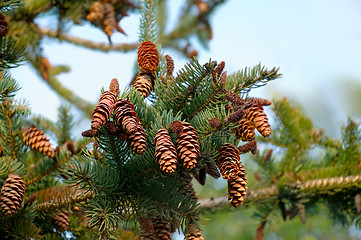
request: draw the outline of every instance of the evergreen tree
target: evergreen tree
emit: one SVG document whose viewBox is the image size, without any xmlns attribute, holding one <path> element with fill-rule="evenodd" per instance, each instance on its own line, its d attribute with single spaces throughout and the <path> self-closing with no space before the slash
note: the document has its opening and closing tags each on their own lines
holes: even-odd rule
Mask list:
<svg viewBox="0 0 361 240">
<path fill-rule="evenodd" d="M 268 69 L 260 65 L 227 75 L 225 61 L 200 63 L 185 47 L 182 51 L 191 57 L 190 61 L 175 74 L 172 57 L 165 54 L 163 48 L 171 46 L 179 50 L 178 40 L 196 34 L 205 45 L 210 37 L 209 15 L 221 1 L 189 1 L 179 24 L 169 35 L 164 32 L 165 1 L 147 0 L 138 5 L 127 1 L 74 1 L 70 0 L 18 1 L 11 0 L 0 3 L 0 69 L 1 73 L 0 144 L 1 148 L 0 157 L 0 235 L 10 239 L 169 239 L 178 228 L 184 233 L 186 239 L 202 239 L 207 229 L 200 221 L 215 211 L 228 212 L 233 208 L 242 209 L 250 207 L 260 222 L 254 232 L 257 239 L 262 239 L 265 227 L 279 211 L 285 221 L 299 215 L 302 222 L 306 222 L 307 215 L 322 203 L 329 207 L 332 218 L 348 226 L 355 220 L 359 226 L 361 176 L 359 172 L 361 153 L 361 138 L 359 122 L 350 118 L 344 128 L 341 140 L 332 139 L 323 134 L 322 129 L 315 128 L 309 119 L 286 99 L 273 101 L 248 96 L 252 89 L 263 86 L 281 76 L 277 68 Z M 52 66 L 46 58 L 42 57 L 40 43 L 44 35 L 103 51 L 137 49 L 138 71 L 132 86 L 120 91 L 117 79 L 103 81 L 110 88 L 104 89 L 97 105 L 86 103 L 60 85 L 55 76 L 67 68 Z M 72 136 L 74 122 L 68 106 L 60 106 L 58 121 L 54 123 L 44 117 L 30 117 L 30 110 L 15 98 L 19 86 L 7 70 L 21 64 L 26 58 L 45 80 L 62 96 L 92 117 L 88 129 L 82 133 L 83 137 Z M 114 30 L 124 33 L 118 22 L 127 12 L 136 8 L 140 10 L 139 43 L 132 45 L 106 46 L 71 38 L 64 33 L 63 24 L 67 21 L 89 21 L 103 30 L 110 42 Z M 196 181 L 203 185 L 208 181 L 207 176 L 226 179 L 227 188 L 219 198 L 199 199 L 193 185 Z M 45 12 L 59 15 L 58 31 L 39 29 L 33 19 Z M 272 104 L 277 121 L 272 130 L 263 108 Z M 256 168 L 250 171 L 241 163 L 249 155 Z M 193 16 L 191 8 L 196 3 L 199 12 Z M 208 31 L 196 32 L 201 25 Z M 8 30 L 9 23 L 14 25 Z"/>
</svg>

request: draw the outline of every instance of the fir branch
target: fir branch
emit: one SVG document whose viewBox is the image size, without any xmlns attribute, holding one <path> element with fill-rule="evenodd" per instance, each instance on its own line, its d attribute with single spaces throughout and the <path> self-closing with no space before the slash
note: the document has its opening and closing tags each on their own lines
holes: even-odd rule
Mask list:
<svg viewBox="0 0 361 240">
<path fill-rule="evenodd" d="M 21 3 L 22 5 L 22 2 L 18 0 L 2 0 L 0 3 L 0 13 L 6 13 L 10 11 L 12 11 L 17 8 Z"/>
<path fill-rule="evenodd" d="M 128 44 L 126 43 L 118 44 L 114 44 L 110 45 L 106 43 L 98 43 L 88 40 L 63 34 L 60 36 L 59 37 L 57 31 L 52 30 L 43 28 L 40 29 L 42 35 L 44 35 L 50 38 L 58 39 L 60 37 L 62 41 L 63 40 L 69 43 L 89 49 L 96 50 L 104 52 L 114 51 L 123 52 L 125 53 L 137 49 L 138 45 L 138 43 L 132 43 Z"/>
<path fill-rule="evenodd" d="M 19 66 L 25 60 L 24 55 L 25 51 L 25 47 L 23 47 L 19 46 L 15 40 L 11 37 L 7 36 L 0 39 L 0 70 L 4 69 L 13 68 Z"/>
<path fill-rule="evenodd" d="M 61 105 L 58 110 L 58 120 L 56 124 L 58 131 L 59 129 L 59 134 L 58 141 L 57 141 L 59 145 L 62 145 L 70 139 L 71 139 L 71 131 L 74 125 L 73 117 L 70 113 L 70 106 Z"/>
<path fill-rule="evenodd" d="M 9 72 L 7 71 L 3 71 L 5 72 L 0 72 L 0 101 L 4 101 L 6 97 L 7 98 L 14 97 L 16 92 L 19 90 L 20 90 L 20 86 L 17 84 L 16 80 L 11 77 Z"/>
<path fill-rule="evenodd" d="M 158 0 L 144 0 L 143 5 L 141 9 L 141 15 L 139 29 L 139 42 L 141 43 L 146 41 L 150 41 L 154 43 L 158 42 L 157 41 L 158 31 L 159 33 L 157 22 L 158 24 L 157 17 L 157 12 Z"/>
<path fill-rule="evenodd" d="M 252 68 L 246 68 L 242 70 L 228 76 L 227 79 L 226 89 L 233 90 L 235 94 L 240 94 L 243 99 L 248 93 L 251 89 L 261 87 L 265 85 L 270 81 L 281 77 L 282 75 L 278 73 L 278 69 L 274 68 L 269 70 L 259 64 Z"/>
<path fill-rule="evenodd" d="M 41 214 L 44 213 L 48 213 L 49 211 L 53 211 L 59 209 L 66 208 L 74 205 L 74 204 L 83 202 L 88 200 L 94 197 L 94 193 L 90 191 L 89 191 L 85 193 L 81 191 L 79 193 L 79 190 L 75 191 L 73 190 L 74 192 L 71 191 L 67 193 L 66 192 L 62 192 L 62 196 L 61 197 L 48 202 L 39 203 L 35 205 L 34 206 L 35 211 Z"/>
</svg>

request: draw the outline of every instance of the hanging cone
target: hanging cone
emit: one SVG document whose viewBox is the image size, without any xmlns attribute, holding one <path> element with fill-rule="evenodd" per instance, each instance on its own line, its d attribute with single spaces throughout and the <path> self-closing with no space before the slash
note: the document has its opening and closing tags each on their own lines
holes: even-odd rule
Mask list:
<svg viewBox="0 0 361 240">
<path fill-rule="evenodd" d="M 6 20 L 4 15 L 2 14 L 0 14 L 0 39 L 6 36 L 8 32 L 8 24 Z"/>
<path fill-rule="evenodd" d="M 139 120 L 135 111 L 134 110 L 134 105 L 127 100 L 122 99 L 118 99 L 114 106 L 113 117 L 115 123 L 122 129 L 129 134 L 133 134 L 134 133 L 138 130 Z"/>
<path fill-rule="evenodd" d="M 93 129 L 97 129 L 105 123 L 107 122 L 112 112 L 114 104 L 116 100 L 116 97 L 112 91 L 108 90 L 108 91 L 103 92 L 98 104 L 94 110 L 92 114 L 91 128 Z"/>
<path fill-rule="evenodd" d="M 188 225 L 188 231 L 185 235 L 185 239 L 188 240 L 204 240 L 204 238 L 202 234 L 202 231 L 193 223 L 192 223 Z"/>
<path fill-rule="evenodd" d="M 130 147 L 134 153 L 138 154 L 142 154 L 144 153 L 146 149 L 146 145 L 145 132 L 143 128 L 139 125 L 139 127 L 137 131 L 132 134 L 131 133 L 128 137 L 128 142 Z"/>
<path fill-rule="evenodd" d="M 169 222 L 168 220 L 164 221 L 160 218 L 157 218 L 153 220 L 153 224 L 155 236 L 157 240 L 172 240 L 169 226 Z"/>
<path fill-rule="evenodd" d="M 89 11 L 89 13 L 86 17 L 86 21 L 87 20 L 93 23 L 97 23 L 99 24 L 103 21 L 104 15 L 104 6 L 102 2 L 94 2 Z"/>
<path fill-rule="evenodd" d="M 237 139 L 241 139 L 243 141 L 249 141 L 254 139 L 255 137 L 255 126 L 252 122 L 245 118 L 244 118 L 240 120 L 240 126 L 235 129 L 235 136 Z"/>
<path fill-rule="evenodd" d="M 65 232 L 69 227 L 69 219 L 67 214 L 62 212 L 57 215 L 53 217 L 53 223 L 55 228 L 60 232 Z"/>
<path fill-rule="evenodd" d="M 237 178 L 240 172 L 239 168 L 240 160 L 239 152 L 237 148 L 233 145 L 225 142 L 219 150 L 219 152 L 217 160 L 217 164 L 224 179 L 231 180 Z"/>
<path fill-rule="evenodd" d="M 15 174 L 9 174 L 8 178 L 6 180 L 1 189 L 0 198 L 0 202 L 1 210 L 5 215 L 9 217 L 16 213 L 20 208 L 23 200 L 24 199 L 25 189 L 25 184 L 22 178 L 19 176 Z"/>
<path fill-rule="evenodd" d="M 228 181 L 228 199 L 233 207 L 237 207 L 243 203 L 246 197 L 248 186 L 247 188 L 247 183 L 246 172 L 243 165 L 239 164 L 239 170 L 240 170 L 239 174 L 235 179 L 229 180 Z"/>
<path fill-rule="evenodd" d="M 206 163 L 206 172 L 213 177 L 217 179 L 221 176 L 220 172 L 219 171 L 216 163 L 214 162 L 216 161 L 209 161 L 207 162 Z"/>
<path fill-rule="evenodd" d="M 256 153 L 257 147 L 257 141 L 255 140 L 253 140 L 243 145 L 238 147 L 239 152 L 242 154 L 249 153 L 247 152 L 252 152 L 254 154 Z"/>
<path fill-rule="evenodd" d="M 177 146 L 177 150 L 179 158 L 183 161 L 183 165 L 186 169 L 190 169 L 194 168 L 196 163 L 197 163 L 198 154 L 200 153 L 199 149 L 199 145 L 197 140 L 198 138 L 197 134 L 195 130 L 190 124 L 186 122 L 182 122 L 183 127 L 183 131 L 178 134 L 176 142 Z"/>
<path fill-rule="evenodd" d="M 151 73 L 156 71 L 158 67 L 159 63 L 159 55 L 156 47 L 152 42 L 148 41 L 142 43 L 141 44 L 138 49 L 137 56 L 137 62 L 139 67 L 143 72 L 147 73 Z"/>
<path fill-rule="evenodd" d="M 30 127 L 22 129 L 22 132 L 24 143 L 32 149 L 38 151 L 43 154 L 53 159 L 55 155 L 54 150 L 51 146 L 51 144 L 43 132 L 33 126 L 30 126 Z"/>
<path fill-rule="evenodd" d="M 221 63 L 217 65 L 217 67 L 213 69 L 212 74 L 212 78 L 214 83 L 217 85 L 217 81 L 221 75 L 225 66 L 225 62 L 223 60 Z"/>
<path fill-rule="evenodd" d="M 110 38 L 116 28 L 117 25 L 116 16 L 114 9 L 112 5 L 108 3 L 104 3 L 104 13 L 103 24 L 101 24 L 101 26 L 103 30 L 108 37 L 108 38 L 110 42 Z"/>
<path fill-rule="evenodd" d="M 169 174 L 173 173 L 175 171 L 177 162 L 177 153 L 174 145 L 168 131 L 164 128 L 157 130 L 157 132 L 154 140 L 155 148 L 155 158 L 158 165 L 160 165 L 160 168 L 164 173 Z"/>
<path fill-rule="evenodd" d="M 154 81 L 155 77 L 154 73 L 146 73 L 140 72 L 142 73 L 139 73 L 133 85 L 133 86 L 142 96 L 147 97 L 149 96 L 154 87 Z"/>
<path fill-rule="evenodd" d="M 246 118 L 252 122 L 256 127 L 260 134 L 264 137 L 268 137 L 271 133 L 271 128 L 268 122 L 268 119 L 266 115 L 263 111 L 263 108 L 259 105 L 256 104 L 252 102 L 251 101 L 248 108 L 247 106 L 247 109 L 245 113 L 245 118 Z"/>
</svg>

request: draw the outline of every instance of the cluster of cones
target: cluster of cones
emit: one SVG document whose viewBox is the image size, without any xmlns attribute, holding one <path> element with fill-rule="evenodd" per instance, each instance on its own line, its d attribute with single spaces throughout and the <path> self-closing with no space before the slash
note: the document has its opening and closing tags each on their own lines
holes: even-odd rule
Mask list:
<svg viewBox="0 0 361 240">
<path fill-rule="evenodd" d="M 83 132 L 82 135 L 85 137 L 94 137 L 97 135 L 99 127 L 104 126 L 109 134 L 117 136 L 122 140 L 127 140 L 132 151 L 137 154 L 143 154 L 146 149 L 145 131 L 140 122 L 134 109 L 134 105 L 126 99 L 118 99 L 119 89 L 119 85 L 117 79 L 114 78 L 111 83 L 109 90 L 103 92 L 98 104 L 92 114 L 91 129 Z M 111 115 L 113 115 L 113 121 L 110 120 Z"/>
<path fill-rule="evenodd" d="M 140 44 L 138 49 L 137 56 L 137 60 L 138 66 L 141 71 L 138 74 L 134 82 L 133 86 L 142 96 L 147 97 L 149 96 L 151 92 L 154 88 L 155 76 L 159 63 L 159 55 L 156 47 L 151 41 L 147 41 Z"/>
<path fill-rule="evenodd" d="M 190 170 L 194 168 L 197 162 L 198 155 L 200 151 L 199 150 L 198 136 L 195 130 L 189 123 L 185 122 L 178 121 L 174 121 L 170 126 L 172 132 L 176 133 L 177 137 L 176 142 L 176 148 L 174 144 L 170 135 L 170 134 L 166 128 L 162 128 L 157 131 L 154 141 L 155 147 L 155 158 L 157 163 L 162 171 L 167 174 L 171 174 L 175 171 L 179 158 L 183 163 L 184 168 Z"/>
<path fill-rule="evenodd" d="M 128 1 L 112 0 L 102 0 L 94 2 L 89 11 L 88 15 L 86 16 L 86 20 L 100 27 L 105 33 L 108 37 L 110 43 L 111 42 L 110 38 L 114 31 L 115 30 L 125 35 L 126 35 L 125 31 L 120 27 L 118 23 L 123 17 L 128 15 L 126 10 L 130 8 L 136 8 L 132 3 Z"/>
</svg>

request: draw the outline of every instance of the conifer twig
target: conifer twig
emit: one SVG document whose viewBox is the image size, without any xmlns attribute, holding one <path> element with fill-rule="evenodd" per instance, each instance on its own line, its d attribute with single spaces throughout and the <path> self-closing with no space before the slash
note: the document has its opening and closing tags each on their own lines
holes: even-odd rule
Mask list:
<svg viewBox="0 0 361 240">
<path fill-rule="evenodd" d="M 105 52 L 113 51 L 126 52 L 134 50 L 138 47 L 138 43 L 128 43 L 114 44 L 110 45 L 107 43 L 97 43 L 90 40 L 88 40 L 64 34 L 61 34 L 61 39 L 69 43 L 89 49 L 97 50 Z M 58 38 L 57 31 L 44 28 L 41 28 L 40 31 L 42 34 L 47 36 L 50 38 Z"/>
</svg>

